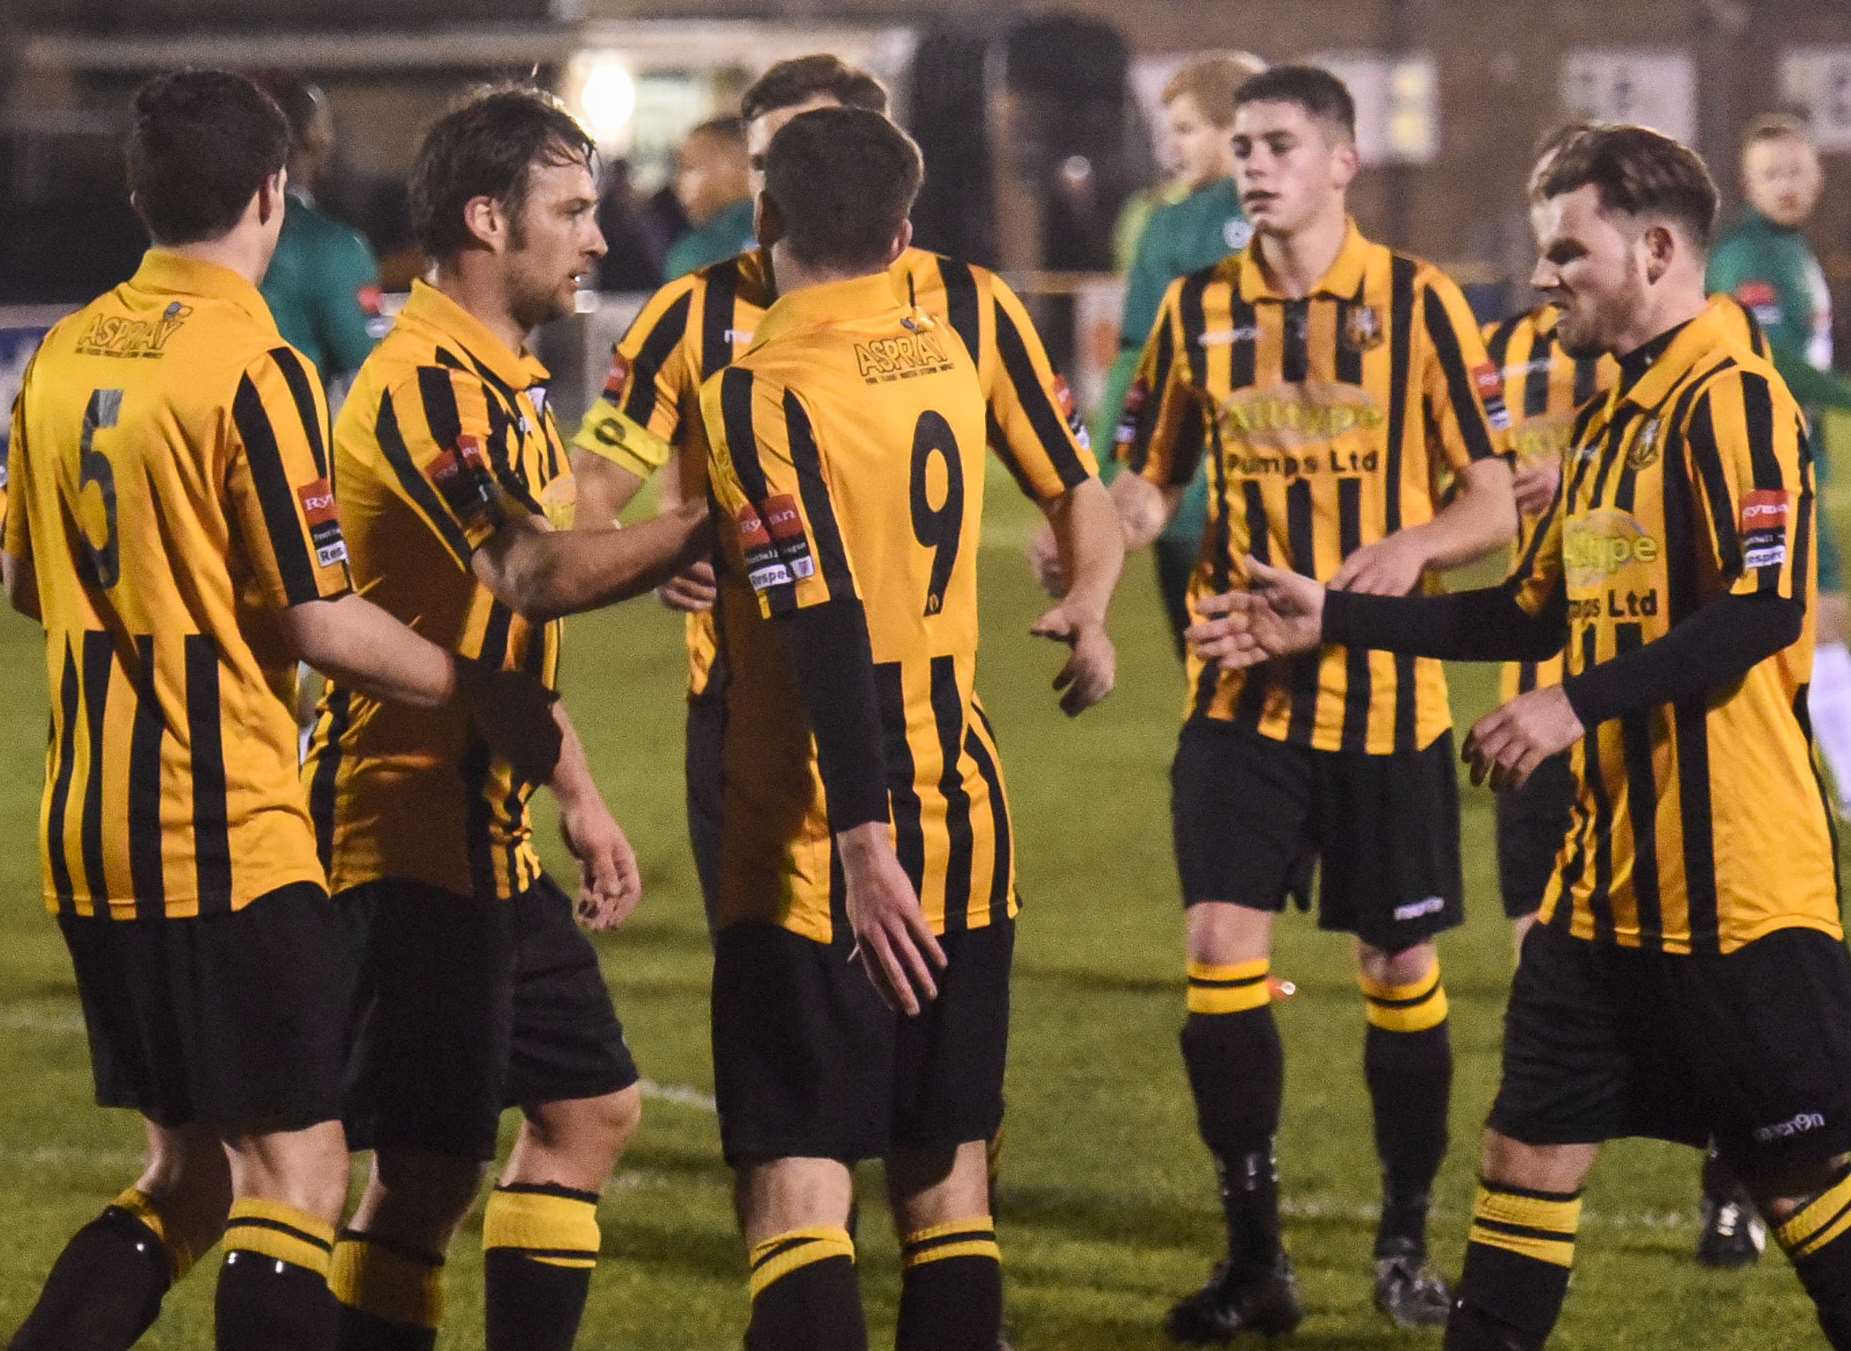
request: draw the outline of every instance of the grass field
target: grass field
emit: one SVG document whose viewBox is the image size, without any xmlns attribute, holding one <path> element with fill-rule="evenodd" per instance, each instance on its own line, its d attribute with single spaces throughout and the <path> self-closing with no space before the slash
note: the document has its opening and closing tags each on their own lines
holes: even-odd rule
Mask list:
<svg viewBox="0 0 1851 1351">
<path fill-rule="evenodd" d="M 1169 846 L 1167 766 L 1177 727 L 1179 680 L 1153 597 L 1148 559 L 1134 559 L 1114 623 L 1122 660 L 1118 693 L 1075 724 L 1061 718 L 1046 687 L 1059 654 L 1025 635 L 1038 601 L 1019 556 L 1026 516 L 1005 481 L 995 482 L 984 564 L 986 642 L 979 683 L 998 726 L 1016 815 L 1025 909 L 1017 948 L 1008 1148 L 1000 1202 L 1011 1320 L 1019 1351 L 1134 1351 L 1166 1345 L 1156 1328 L 1171 1297 L 1199 1282 L 1220 1241 L 1218 1214 L 1178 1055 L 1183 924 Z M 645 863 L 648 899 L 628 928 L 600 943 L 608 977 L 650 1087 L 642 1133 L 601 1205 L 605 1247 L 580 1345 L 670 1351 L 737 1347 L 744 1320 L 743 1268 L 718 1151 L 706 1033 L 707 945 L 682 827 L 679 624 L 652 602 L 571 624 L 564 682 L 605 787 Z M 38 635 L 17 622 L 0 624 L 0 659 L 20 683 L 0 710 L 0 823 L 17 843 L 0 861 L 0 1062 L 0 1329 L 16 1324 L 65 1237 L 136 1173 L 140 1138 L 134 1119 L 94 1108 L 80 1019 L 62 947 L 39 903 L 34 836 L 45 720 Z M 1290 1245 L 1311 1311 L 1294 1344 L 1322 1348 L 1438 1344 L 1393 1331 L 1369 1308 L 1368 1264 L 1377 1186 L 1360 1060 L 1362 1013 L 1347 943 L 1296 917 L 1282 924 L 1275 967 L 1300 989 L 1279 1015 L 1288 1050 L 1286 1118 L 1280 1148 Z M 1573 1291 L 1555 1344 L 1567 1349 L 1792 1347 L 1817 1343 L 1809 1309 L 1778 1256 L 1745 1274 L 1711 1275 L 1694 1266 L 1696 1154 L 1666 1145 L 1633 1141 L 1610 1148 L 1593 1179 Z M 1456 1272 L 1469 1210 L 1477 1134 L 1495 1084 L 1501 1014 L 1510 967 L 1508 933 L 1495 896 L 1490 795 L 1467 788 L 1465 826 L 1469 923 L 1443 945 L 1457 1063 L 1451 1155 L 1436 1193 L 1436 1260 Z M 872 1166 L 864 1171 L 861 1272 L 875 1346 L 889 1343 L 897 1298 L 895 1251 Z M 448 1349 L 481 1346 L 479 1213 L 451 1254 Z M 210 1346 L 211 1262 L 169 1297 L 162 1322 L 142 1345 L 167 1349 Z M 1492 672 L 1460 670 L 1453 687 L 1461 724 L 1490 707 Z"/>
</svg>

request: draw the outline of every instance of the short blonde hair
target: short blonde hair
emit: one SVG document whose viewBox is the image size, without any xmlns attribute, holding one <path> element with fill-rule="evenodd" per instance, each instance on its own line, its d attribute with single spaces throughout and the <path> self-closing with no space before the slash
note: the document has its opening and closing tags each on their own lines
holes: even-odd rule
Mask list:
<svg viewBox="0 0 1851 1351">
<path fill-rule="evenodd" d="M 1197 59 L 1183 66 L 1164 85 L 1160 101 L 1166 106 L 1185 94 L 1192 97 L 1201 113 L 1216 127 L 1229 127 L 1233 124 L 1236 92 L 1248 79 L 1266 70 L 1266 63 L 1258 56 L 1246 51 L 1230 51 Z"/>
<path fill-rule="evenodd" d="M 1783 113 L 1769 113 L 1758 116 L 1751 121 L 1743 133 L 1740 148 L 1744 154 L 1755 145 L 1789 139 L 1797 140 L 1809 146 L 1813 144 L 1811 132 L 1806 123 L 1798 117 Z"/>
</svg>

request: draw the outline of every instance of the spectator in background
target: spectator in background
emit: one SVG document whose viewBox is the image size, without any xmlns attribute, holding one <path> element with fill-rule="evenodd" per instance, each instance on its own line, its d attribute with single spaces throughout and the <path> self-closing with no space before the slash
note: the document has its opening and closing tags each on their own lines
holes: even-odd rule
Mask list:
<svg viewBox="0 0 1851 1351">
<path fill-rule="evenodd" d="M 379 314 L 379 268 L 371 248 L 356 231 L 315 207 L 314 189 L 334 156 L 335 137 L 331 109 L 323 92 L 315 84 L 294 75 L 278 74 L 260 81 L 281 107 L 289 123 L 291 144 L 287 167 L 287 204 L 279 244 L 261 288 L 281 334 L 315 363 L 325 384 L 333 387 L 353 374 L 371 351 L 377 336 L 369 325 Z"/>
<path fill-rule="evenodd" d="M 614 292 L 653 291 L 663 283 L 668 240 L 660 221 L 638 198 L 626 158 L 609 160 L 598 210 L 598 223 L 609 250 L 599 263 L 598 286 L 601 291 Z"/>
<path fill-rule="evenodd" d="M 1730 293 L 1750 310 L 1765 332 L 1776 368 L 1813 423 L 1815 442 L 1822 411 L 1851 409 L 1851 380 L 1834 371 L 1831 296 L 1819 261 L 1802 231 L 1818 204 L 1824 186 L 1819 158 L 1803 123 L 1778 115 L 1755 119 L 1743 139 L 1740 166 L 1745 205 L 1739 216 L 1720 236 L 1710 255 L 1706 280 L 1709 291 Z M 1851 820 L 1851 658 L 1846 588 L 1829 512 L 1818 511 L 1818 633 L 1808 705 L 1812 728 L 1834 782 L 1838 815 Z M 1823 496 L 1830 455 L 1819 453 L 1814 464 Z"/>
<path fill-rule="evenodd" d="M 756 243 L 753 230 L 753 205 L 747 186 L 748 163 L 743 123 L 736 117 L 723 117 L 700 124 L 687 137 L 679 153 L 674 193 L 693 227 L 670 247 L 665 266 L 666 279 L 671 280 L 752 249 Z"/>
</svg>

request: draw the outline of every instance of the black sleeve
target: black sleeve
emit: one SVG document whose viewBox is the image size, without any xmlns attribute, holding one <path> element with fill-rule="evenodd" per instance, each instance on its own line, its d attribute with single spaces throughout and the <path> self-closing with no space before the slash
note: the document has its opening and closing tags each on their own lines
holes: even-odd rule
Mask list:
<svg viewBox="0 0 1851 1351">
<path fill-rule="evenodd" d="M 1767 592 L 1726 595 L 1702 608 L 1663 637 L 1564 681 L 1564 693 L 1586 728 L 1640 709 L 1668 704 L 1734 683 L 1757 664 L 1797 641 L 1803 629 L 1803 606 L 1797 601 Z"/>
<path fill-rule="evenodd" d="M 1390 651 L 1450 660 L 1492 661 L 1513 660 L 1545 660 L 1560 651 L 1566 639 L 1566 601 L 1560 586 L 1535 616 L 1519 605 L 1506 585 L 1441 596 L 1382 596 L 1331 590 L 1325 595 L 1321 634 L 1327 643 Z"/>
<path fill-rule="evenodd" d="M 798 687 L 815 736 L 831 832 L 838 833 L 872 821 L 887 821 L 889 813 L 881 722 L 870 641 L 863 606 L 857 598 L 839 598 L 821 604 L 792 609 L 775 620 L 785 639 Z"/>
</svg>

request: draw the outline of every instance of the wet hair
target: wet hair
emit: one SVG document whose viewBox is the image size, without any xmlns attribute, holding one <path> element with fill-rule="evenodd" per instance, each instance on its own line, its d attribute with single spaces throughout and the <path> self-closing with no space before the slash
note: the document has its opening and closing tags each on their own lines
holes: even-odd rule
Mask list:
<svg viewBox="0 0 1851 1351">
<path fill-rule="evenodd" d="M 888 250 L 911 211 L 923 179 L 922 157 L 914 141 L 883 115 L 866 109 L 824 108 L 800 114 L 780 129 L 767 150 L 765 191 L 778 211 L 788 248 L 797 259 L 810 266 L 848 271 L 885 266 Z"/>
</svg>

